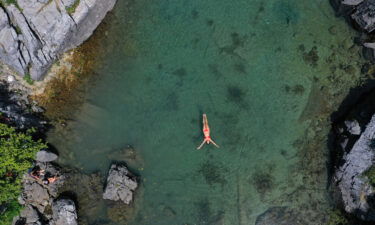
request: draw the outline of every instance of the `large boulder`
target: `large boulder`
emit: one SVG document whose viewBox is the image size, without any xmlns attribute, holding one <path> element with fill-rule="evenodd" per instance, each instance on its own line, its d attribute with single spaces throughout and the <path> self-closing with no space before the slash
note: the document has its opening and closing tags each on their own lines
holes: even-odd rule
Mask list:
<svg viewBox="0 0 375 225">
<path fill-rule="evenodd" d="M 23 75 L 29 73 L 33 79 L 40 80 L 53 63 L 62 53 L 79 45 L 91 36 L 93 32 L 108 12 L 114 7 L 116 0 L 59 0 L 55 1 L 43 0 L 17 0 L 17 5 L 4 3 L 4 9 L 0 7 L 0 60 L 11 67 L 17 72 Z"/>
<path fill-rule="evenodd" d="M 28 205 L 21 211 L 20 215 L 13 218 L 12 225 L 42 225 L 44 224 L 38 213 L 38 211 L 29 205 Z"/>
<path fill-rule="evenodd" d="M 356 8 L 356 10 L 354 14 L 352 14 L 352 17 L 360 27 L 364 30 L 368 32 L 372 32 L 375 28 L 375 0 L 367 0 L 360 3 Z"/>
<path fill-rule="evenodd" d="M 113 164 L 110 169 L 109 174 L 107 180 L 107 184 L 102 198 L 115 201 L 122 200 L 125 204 L 129 204 L 132 201 L 133 197 L 133 192 L 137 187 L 138 185 L 136 181 L 132 176 L 126 167 L 122 165 L 117 165 Z"/>
<path fill-rule="evenodd" d="M 59 157 L 54 153 L 53 153 L 49 151 L 43 150 L 38 152 L 37 151 L 36 157 L 36 161 L 43 162 L 50 162 L 55 160 Z"/>
<path fill-rule="evenodd" d="M 31 180 L 24 182 L 23 199 L 23 201 L 27 204 L 32 206 L 38 209 L 39 212 L 43 213 L 46 207 L 46 206 L 50 204 L 50 196 L 48 190 L 40 184 Z"/>
<path fill-rule="evenodd" d="M 347 212 L 356 214 L 360 218 L 364 220 L 375 221 L 375 208 L 371 207 L 371 202 L 374 196 L 374 188 L 370 185 L 365 173 L 367 171 L 372 167 L 375 160 L 375 151 L 374 147 L 375 135 L 375 115 L 374 115 L 364 131 L 348 153 L 344 153 L 343 160 L 344 162 L 335 173 L 335 180 L 341 193 L 342 201 Z"/>
<path fill-rule="evenodd" d="M 50 225 L 77 225 L 77 215 L 75 203 L 70 199 L 59 199 L 54 202 L 52 206 L 53 216 L 52 220 L 50 221 Z"/>
</svg>

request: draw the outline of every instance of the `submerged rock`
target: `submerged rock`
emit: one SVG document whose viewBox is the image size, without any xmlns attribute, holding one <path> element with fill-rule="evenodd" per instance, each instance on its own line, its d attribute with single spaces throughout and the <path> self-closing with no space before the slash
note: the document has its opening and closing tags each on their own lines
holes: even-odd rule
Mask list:
<svg viewBox="0 0 375 225">
<path fill-rule="evenodd" d="M 256 220 L 255 225 L 302 225 L 306 224 L 306 221 L 304 221 L 300 218 L 300 214 L 287 207 L 271 207 L 263 213 L 258 216 Z"/>
<path fill-rule="evenodd" d="M 104 200 L 105 199 L 116 201 L 120 200 L 124 202 L 125 204 L 129 204 L 132 201 L 133 197 L 133 191 L 137 188 L 138 184 L 137 183 L 128 170 L 125 166 L 113 164 L 110 169 L 109 174 L 107 179 L 107 183 L 103 196 Z"/>
<path fill-rule="evenodd" d="M 75 203 L 72 200 L 68 199 L 60 199 L 56 201 L 55 201 L 52 206 L 53 216 L 52 221 L 50 221 L 50 225 L 77 225 L 77 215 Z"/>
</svg>

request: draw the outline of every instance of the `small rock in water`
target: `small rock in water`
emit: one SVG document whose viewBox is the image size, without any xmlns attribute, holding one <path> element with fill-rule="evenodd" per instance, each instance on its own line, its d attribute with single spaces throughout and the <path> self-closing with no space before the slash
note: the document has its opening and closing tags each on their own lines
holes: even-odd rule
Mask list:
<svg viewBox="0 0 375 225">
<path fill-rule="evenodd" d="M 138 184 L 135 180 L 131 178 L 131 174 L 125 166 L 113 164 L 110 169 L 109 174 L 107 180 L 107 185 L 105 189 L 105 191 L 103 195 L 103 199 L 106 199 L 115 201 L 122 200 L 125 204 L 129 204 L 132 201 L 133 197 L 133 191 L 137 188 Z"/>
<path fill-rule="evenodd" d="M 346 121 L 344 122 L 347 128 L 348 132 L 354 135 L 358 135 L 361 134 L 361 129 L 359 123 L 355 120 L 351 121 Z"/>
</svg>

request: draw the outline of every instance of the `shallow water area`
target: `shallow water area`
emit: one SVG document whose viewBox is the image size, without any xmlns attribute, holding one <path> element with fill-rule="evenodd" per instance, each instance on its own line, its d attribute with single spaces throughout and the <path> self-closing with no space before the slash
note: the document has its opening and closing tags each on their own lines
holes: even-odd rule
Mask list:
<svg viewBox="0 0 375 225">
<path fill-rule="evenodd" d="M 284 213 L 295 224 L 322 224 L 325 219 L 324 214 L 330 206 L 327 196 L 324 152 L 319 154 L 316 165 L 315 176 L 307 176 L 301 163 L 305 155 L 304 148 L 315 135 L 311 129 L 313 121 L 322 116 L 328 116 L 334 104 L 326 98 L 344 93 L 360 79 L 360 62 L 358 48 L 352 46 L 354 33 L 340 18 L 335 18 L 328 1 L 274 0 L 192 1 L 168 0 L 147 2 L 143 0 L 135 1 L 121 1 L 117 2 L 107 34 L 106 46 L 108 50 L 95 73 L 100 77 L 93 83 L 82 105 L 64 130 L 56 129 L 50 133 L 48 139 L 61 152 L 60 163 L 76 166 L 86 172 L 101 171 L 104 175 L 113 161 L 126 161 L 134 173 L 140 176 L 140 190 L 136 195 L 131 217 L 112 216 L 109 203 L 105 203 L 99 214 L 82 216 L 88 217 L 89 224 L 179 225 L 186 224 L 263 224 L 265 211 L 277 214 L 274 219 L 283 220 Z M 206 145 L 200 150 L 195 149 L 203 141 L 202 130 L 202 112 L 207 114 L 213 140 L 220 145 L 218 149 L 211 145 Z M 315 151 L 325 152 L 324 147 Z M 318 129 L 327 133 L 323 127 Z"/>
</svg>

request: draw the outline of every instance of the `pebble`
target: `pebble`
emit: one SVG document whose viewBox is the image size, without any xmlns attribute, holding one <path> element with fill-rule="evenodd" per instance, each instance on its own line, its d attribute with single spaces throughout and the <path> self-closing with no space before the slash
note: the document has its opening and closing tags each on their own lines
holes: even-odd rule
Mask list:
<svg viewBox="0 0 375 225">
<path fill-rule="evenodd" d="M 7 77 L 7 81 L 10 83 L 14 82 L 15 81 L 15 77 L 12 75 L 8 75 Z"/>
</svg>

